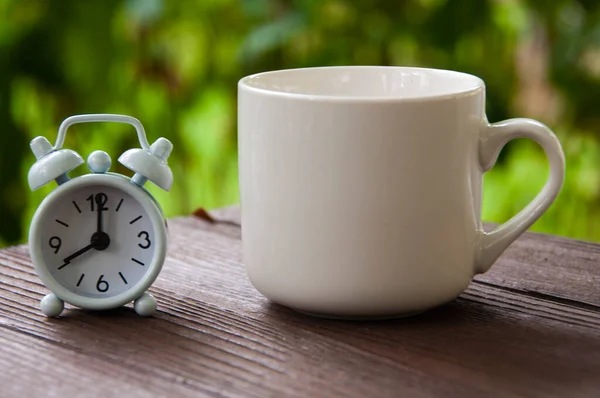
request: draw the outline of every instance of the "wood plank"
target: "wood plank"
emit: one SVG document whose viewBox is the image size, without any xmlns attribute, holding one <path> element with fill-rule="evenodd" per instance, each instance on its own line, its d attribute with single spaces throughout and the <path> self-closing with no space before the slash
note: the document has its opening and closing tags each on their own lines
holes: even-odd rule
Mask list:
<svg viewBox="0 0 600 398">
<path fill-rule="evenodd" d="M 483 281 L 504 287 L 518 289 L 524 292 L 534 292 L 543 296 L 549 296 L 553 299 L 571 301 L 594 306 L 600 306 L 600 289 L 594 288 L 600 285 L 600 245 L 592 243 L 535 233 L 526 233 L 515 242 L 508 249 L 492 267 L 490 271 L 475 278 L 476 280 Z"/>
<path fill-rule="evenodd" d="M 158 299 L 160 312 L 151 319 L 138 318 L 130 308 L 99 313 L 69 309 L 61 319 L 45 319 L 38 310 L 38 301 L 46 292 L 33 271 L 25 246 L 0 250 L 0 396 L 75 395 L 85 391 L 108 396 L 118 395 L 233 396 L 394 396 L 496 396 L 593 397 L 600 389 L 600 301 L 587 282 L 598 277 L 599 269 L 591 264 L 600 251 L 596 245 L 531 234 L 519 240 L 489 273 L 478 277 L 460 298 L 447 305 L 412 318 L 381 322 L 345 322 L 310 318 L 269 302 L 249 284 L 240 257 L 239 211 L 233 208 L 213 213 L 222 222 L 210 223 L 194 217 L 175 219 L 169 222 L 171 238 L 167 262 L 151 291 Z M 540 260 L 547 252 L 556 254 L 545 261 Z M 582 265 L 577 260 L 582 257 L 590 259 Z"/>
</svg>

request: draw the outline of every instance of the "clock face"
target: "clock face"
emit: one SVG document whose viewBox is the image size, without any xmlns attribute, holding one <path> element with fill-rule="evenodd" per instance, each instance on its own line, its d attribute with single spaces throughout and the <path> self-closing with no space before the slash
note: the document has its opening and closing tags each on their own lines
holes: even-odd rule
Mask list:
<svg viewBox="0 0 600 398">
<path fill-rule="evenodd" d="M 96 184 L 74 184 L 72 188 L 56 192 L 36 221 L 38 252 L 48 273 L 63 288 L 76 295 L 92 299 L 113 297 L 135 288 L 151 270 L 157 247 L 165 243 L 156 241 L 162 237 L 160 231 L 154 231 L 153 215 L 148 213 L 145 206 L 136 198 L 146 194 L 136 187 L 140 194 L 130 195 L 131 189 L 122 189 L 116 184 Z M 118 178 L 110 175 L 105 178 Z"/>
</svg>

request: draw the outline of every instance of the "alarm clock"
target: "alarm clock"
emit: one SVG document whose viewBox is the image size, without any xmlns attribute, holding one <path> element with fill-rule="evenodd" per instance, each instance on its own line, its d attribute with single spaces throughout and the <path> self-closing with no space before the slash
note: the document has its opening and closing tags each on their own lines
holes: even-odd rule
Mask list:
<svg viewBox="0 0 600 398">
<path fill-rule="evenodd" d="M 167 192 L 172 186 L 172 173 L 166 161 L 172 150 L 172 143 L 162 137 L 149 146 L 142 123 L 135 118 L 124 115 L 102 114 L 74 115 L 64 120 L 59 127 L 56 143 L 53 147 L 45 137 L 38 137 L 32 140 L 30 146 L 37 160 L 29 171 L 28 180 L 31 189 L 35 190 L 54 180 L 59 184 L 41 203 L 32 218 L 29 234 L 29 250 L 36 273 L 44 284 L 52 292 L 41 299 L 40 308 L 46 316 L 55 317 L 61 314 L 65 302 L 84 309 L 103 310 L 119 307 L 133 301 L 135 311 L 142 316 L 150 316 L 156 309 L 156 299 L 147 290 L 158 276 L 166 256 L 167 240 L 166 220 L 157 201 L 143 186 L 149 180 Z M 132 178 L 110 172 L 111 158 L 105 151 L 93 151 L 86 160 L 91 173 L 70 179 L 67 173 L 84 163 L 83 158 L 73 150 L 62 148 L 68 127 L 74 124 L 89 122 L 114 122 L 130 124 L 136 129 L 141 148 L 129 149 L 118 158 L 119 162 L 135 173 Z"/>
</svg>

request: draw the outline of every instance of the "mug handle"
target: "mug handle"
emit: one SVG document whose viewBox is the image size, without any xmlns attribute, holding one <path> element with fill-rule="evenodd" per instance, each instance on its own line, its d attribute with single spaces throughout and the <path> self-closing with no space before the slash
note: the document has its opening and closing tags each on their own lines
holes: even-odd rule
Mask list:
<svg viewBox="0 0 600 398">
<path fill-rule="evenodd" d="M 550 165 L 549 177 L 543 188 L 533 200 L 522 210 L 508 221 L 489 233 L 482 230 L 479 238 L 475 273 L 481 273 L 486 272 L 506 248 L 541 216 L 555 200 L 563 184 L 565 175 L 565 159 L 560 143 L 555 134 L 545 125 L 532 119 L 516 118 L 493 124 L 487 124 L 482 131 L 479 141 L 479 163 L 484 173 L 493 167 L 500 151 L 508 141 L 518 138 L 528 138 L 538 143 L 544 150 Z"/>
</svg>

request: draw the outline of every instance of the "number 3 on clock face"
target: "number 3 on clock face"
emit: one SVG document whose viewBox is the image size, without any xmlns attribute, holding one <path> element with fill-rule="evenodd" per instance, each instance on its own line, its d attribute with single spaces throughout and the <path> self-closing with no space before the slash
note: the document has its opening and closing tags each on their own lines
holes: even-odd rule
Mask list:
<svg viewBox="0 0 600 398">
<path fill-rule="evenodd" d="M 127 179 L 117 175 L 106 174 L 81 176 L 62 185 L 42 202 L 33 219 L 29 240 L 36 270 L 46 285 L 61 299 L 81 307 L 93 309 L 117 307 L 135 299 L 150 286 L 160 271 L 166 252 L 166 229 L 164 219 L 158 206 L 146 191 L 134 185 Z"/>
</svg>

